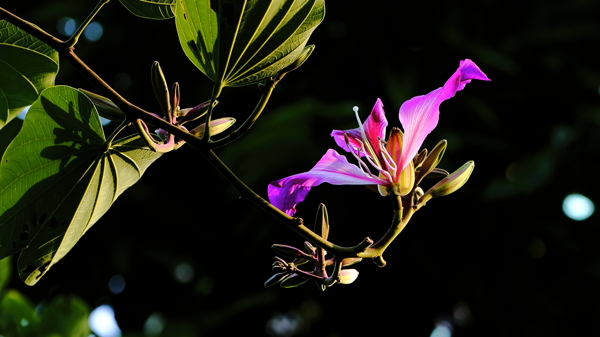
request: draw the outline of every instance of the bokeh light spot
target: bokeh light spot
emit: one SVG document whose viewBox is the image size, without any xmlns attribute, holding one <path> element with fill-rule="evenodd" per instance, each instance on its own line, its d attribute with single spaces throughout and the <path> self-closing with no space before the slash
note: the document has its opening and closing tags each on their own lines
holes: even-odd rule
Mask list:
<svg viewBox="0 0 600 337">
<path fill-rule="evenodd" d="M 126 284 L 125 280 L 122 276 L 117 274 L 110 278 L 108 283 L 108 287 L 111 293 L 116 294 L 120 294 L 125 288 Z"/>
<path fill-rule="evenodd" d="M 77 27 L 77 22 L 73 19 L 69 17 L 64 17 L 60 19 L 59 19 L 56 27 L 59 33 L 60 34 L 64 36 L 70 36 L 76 31 Z"/>
<path fill-rule="evenodd" d="M 445 321 L 441 321 L 436 324 L 436 326 L 430 335 L 430 337 L 451 337 L 452 335 L 452 328 L 451 324 Z"/>
<path fill-rule="evenodd" d="M 150 337 L 159 336 L 162 332 L 164 328 L 166 321 L 165 317 L 159 313 L 152 313 L 145 322 L 143 327 L 143 331 L 145 336 Z"/>
<path fill-rule="evenodd" d="M 581 221 L 587 219 L 594 213 L 595 209 L 593 202 L 588 198 L 580 194 L 570 194 L 564 199 L 562 207 L 563 211 L 567 217 L 577 221 Z"/>
<path fill-rule="evenodd" d="M 88 323 L 90 328 L 94 333 L 100 337 L 121 337 L 121 332 L 115 319 L 114 312 L 113 308 L 108 305 L 101 305 L 92 311 L 89 317 Z"/>
<path fill-rule="evenodd" d="M 89 24 L 84 31 L 83 34 L 86 39 L 92 42 L 99 40 L 102 37 L 103 33 L 103 28 L 101 24 L 99 23 L 94 21 Z"/>
<path fill-rule="evenodd" d="M 181 283 L 187 283 L 191 282 L 194 277 L 194 270 L 190 264 L 184 262 L 177 265 L 173 271 L 173 275 L 176 280 Z"/>
<path fill-rule="evenodd" d="M 463 302 L 458 302 L 454 307 L 452 312 L 453 320 L 457 325 L 465 327 L 471 324 L 473 319 L 471 311 L 467 303 Z"/>
<path fill-rule="evenodd" d="M 277 337 L 283 337 L 292 336 L 296 335 L 299 331 L 302 324 L 302 317 L 298 313 L 294 312 L 289 313 L 284 315 L 279 313 L 274 314 L 267 322 L 266 327 L 267 332 L 272 336 Z"/>
<path fill-rule="evenodd" d="M 542 258 L 545 255 L 546 251 L 546 246 L 544 242 L 539 238 L 536 238 L 530 242 L 528 249 L 529 254 L 531 258 L 536 259 Z"/>
</svg>

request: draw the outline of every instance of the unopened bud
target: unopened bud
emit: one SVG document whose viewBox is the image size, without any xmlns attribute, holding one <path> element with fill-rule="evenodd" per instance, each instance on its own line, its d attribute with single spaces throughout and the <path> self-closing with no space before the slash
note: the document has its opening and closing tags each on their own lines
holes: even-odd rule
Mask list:
<svg viewBox="0 0 600 337">
<path fill-rule="evenodd" d="M 339 282 L 342 284 L 350 284 L 354 282 L 357 278 L 359 273 L 356 269 L 345 269 L 340 271 L 339 278 Z"/>
<path fill-rule="evenodd" d="M 221 133 L 225 131 L 235 123 L 235 118 L 225 117 L 227 118 L 222 118 L 211 121 L 210 126 L 211 124 L 211 135 L 216 135 Z M 200 139 L 203 136 L 205 131 L 205 123 L 204 123 L 193 129 L 189 132 Z"/>
<path fill-rule="evenodd" d="M 310 242 L 306 241 L 305 240 L 304 245 L 306 250 L 311 254 L 315 254 L 316 252 L 316 247 L 313 246 Z"/>
<path fill-rule="evenodd" d="M 160 66 L 159 62 L 155 61 L 151 67 L 151 80 L 154 93 L 163 111 L 166 115 L 171 111 L 170 98 L 168 87 L 164 74 Z"/>
<path fill-rule="evenodd" d="M 289 275 L 290 274 L 283 272 L 285 273 L 278 273 L 272 276 L 264 283 L 264 287 L 266 288 L 277 284 L 283 280 L 283 279 Z"/>
<path fill-rule="evenodd" d="M 307 282 L 309 280 L 296 273 L 294 273 L 289 276 L 281 281 L 280 286 L 283 288 L 291 288 L 299 286 Z"/>
<path fill-rule="evenodd" d="M 179 110 L 177 110 L 177 115 L 182 117 L 178 120 L 177 125 L 181 125 L 187 122 L 195 120 L 201 117 L 206 114 L 209 108 L 210 104 L 210 99 L 192 108 L 188 108 Z M 216 99 L 213 104 L 213 107 L 219 103 Z"/>
<path fill-rule="evenodd" d="M 447 146 L 447 140 L 442 140 L 435 146 L 431 152 L 426 158 L 423 163 L 418 173 L 417 174 L 415 183 L 418 185 L 422 179 L 435 169 L 441 160 Z"/>
<path fill-rule="evenodd" d="M 432 187 L 419 199 L 419 203 L 425 203 L 432 198 L 444 196 L 452 193 L 456 191 L 464 185 L 469 178 L 474 168 L 474 161 L 470 161 L 466 163 L 456 171 L 442 180 Z"/>
<path fill-rule="evenodd" d="M 428 151 L 425 148 L 413 158 L 413 163 L 415 167 L 415 168 L 422 164 L 425 159 L 426 159 Z"/>
<path fill-rule="evenodd" d="M 362 258 L 347 258 L 342 260 L 342 266 L 349 266 L 358 263 L 362 261 Z"/>
<path fill-rule="evenodd" d="M 125 119 L 125 114 L 109 99 L 105 97 L 88 91 L 83 89 L 78 89 L 87 96 L 97 109 L 99 115 L 102 117 L 110 120 L 121 121 Z"/>
<path fill-rule="evenodd" d="M 297 258 L 304 258 L 308 259 L 313 257 L 312 256 L 307 254 L 301 250 L 291 246 L 277 244 L 273 244 L 271 247 L 277 254 L 290 258 L 294 259 Z"/>
<path fill-rule="evenodd" d="M 284 75 L 298 68 L 307 60 L 314 50 L 315 49 L 315 45 L 307 45 L 309 46 L 305 46 L 303 50 L 295 61 L 291 64 L 282 70 L 281 70 L 279 74 L 280 79 Z"/>
</svg>

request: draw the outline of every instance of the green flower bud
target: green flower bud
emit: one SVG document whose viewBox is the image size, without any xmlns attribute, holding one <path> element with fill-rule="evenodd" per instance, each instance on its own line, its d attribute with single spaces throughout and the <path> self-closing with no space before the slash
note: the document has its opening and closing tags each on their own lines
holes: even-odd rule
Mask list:
<svg viewBox="0 0 600 337">
<path fill-rule="evenodd" d="M 347 258 L 342 260 L 342 266 L 349 266 L 358 263 L 362 261 L 362 258 Z"/>
<path fill-rule="evenodd" d="M 441 160 L 447 146 L 447 140 L 443 140 L 438 143 L 424 161 L 420 169 L 417 173 L 415 181 L 415 184 L 419 184 L 424 177 L 434 170 Z"/>
<path fill-rule="evenodd" d="M 226 117 L 227 118 L 222 118 L 210 121 L 211 135 L 216 135 L 225 131 L 234 124 L 236 120 L 234 118 Z M 194 129 L 190 130 L 190 133 L 199 138 L 203 136 L 205 129 L 205 122 Z"/>
<path fill-rule="evenodd" d="M 309 280 L 296 273 L 294 273 L 287 277 L 281 281 L 280 286 L 283 288 L 291 288 L 299 286 L 307 282 Z"/>
<path fill-rule="evenodd" d="M 474 161 L 469 161 L 452 174 L 443 179 L 431 188 L 419 199 L 419 203 L 425 203 L 432 198 L 444 196 L 452 193 L 456 191 L 466 183 L 472 172 L 474 168 Z"/>
<path fill-rule="evenodd" d="M 151 67 L 151 80 L 154 93 L 163 111 L 166 115 L 171 111 L 171 107 L 170 102 L 171 101 L 168 86 L 163 72 L 159 64 L 156 60 Z"/>
<path fill-rule="evenodd" d="M 279 255 L 281 255 L 292 259 L 299 258 L 312 259 L 312 256 L 306 253 L 301 250 L 291 246 L 276 244 L 275 244 L 270 247 Z"/>
<path fill-rule="evenodd" d="M 79 89 L 79 91 L 85 94 L 92 102 L 96 108 L 100 116 L 110 120 L 121 121 L 125 119 L 125 114 L 109 99 L 105 97 L 88 91 L 83 89 Z"/>
<path fill-rule="evenodd" d="M 286 74 L 298 68 L 307 60 L 314 50 L 315 49 L 315 45 L 306 45 L 296 60 L 291 64 L 285 68 L 280 71 L 279 76 L 280 79 Z"/>
<path fill-rule="evenodd" d="M 278 273 L 269 278 L 264 284 L 265 289 L 266 288 L 277 284 L 283 280 L 283 279 L 289 275 L 291 274 L 284 272 L 282 273 Z"/>
</svg>

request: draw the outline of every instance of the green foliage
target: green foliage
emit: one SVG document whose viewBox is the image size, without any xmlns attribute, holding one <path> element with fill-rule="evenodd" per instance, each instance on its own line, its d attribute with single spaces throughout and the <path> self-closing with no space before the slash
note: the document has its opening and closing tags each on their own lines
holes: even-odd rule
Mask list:
<svg viewBox="0 0 600 337">
<path fill-rule="evenodd" d="M 90 330 L 87 322 L 90 314 L 90 310 L 87 304 L 77 297 L 66 297 L 62 296 L 54 298 L 49 304 L 41 306 L 41 315 L 27 298 L 16 290 L 12 289 L 7 291 L 3 298 L 0 301 L 0 333 L 13 337 L 61 336 L 62 337 L 86 337 L 90 335 Z"/>
<path fill-rule="evenodd" d="M 46 88 L 54 85 L 55 78 L 59 68 L 58 59 L 58 53 L 47 45 L 16 27 L 4 21 L 0 21 L 0 75 L 0 121 L 0 128 L 18 115 L 23 108 L 31 104 L 37 99 L 40 92 Z"/>
<path fill-rule="evenodd" d="M 143 18 L 161 20 L 166 19 L 170 19 L 174 17 L 174 11 L 173 6 L 176 0 L 119 0 L 129 11 L 135 15 Z"/>
<path fill-rule="evenodd" d="M 40 321 L 35 312 L 35 308 L 29 299 L 16 290 L 11 289 L 6 292 L 0 302 L 0 331 L 7 334 L 9 336 L 34 336 L 33 331 L 34 326 Z"/>
<path fill-rule="evenodd" d="M 90 313 L 90 309 L 84 301 L 75 296 L 60 296 L 53 299 L 43 312 L 39 326 L 38 331 L 46 333 L 55 333 L 61 336 L 78 337 L 87 337 L 91 334 L 88 324 L 88 320 Z"/>
<path fill-rule="evenodd" d="M 226 86 L 240 86 L 252 84 L 274 75 L 295 61 L 301 54 L 312 32 L 323 20 L 325 12 L 324 0 L 285 0 L 277 1 L 255 0 L 242 1 L 228 0 L 215 1 L 205 0 L 178 0 L 175 13 L 177 30 L 181 44 L 188 58 L 207 76 L 216 83 L 219 89 Z"/>
<path fill-rule="evenodd" d="M 106 142 L 96 109 L 88 98 L 78 90 L 64 86 L 57 86 L 45 90 L 30 109 L 21 131 L 5 151 L 0 167 L 0 258 L 23 250 L 18 261 L 19 276 L 29 285 L 35 284 L 44 273 L 70 250 L 84 233 L 107 211 L 117 197 L 126 189 L 137 182 L 148 166 L 162 155 L 146 148 L 138 136 L 131 136 L 112 143 Z"/>
<path fill-rule="evenodd" d="M 0 260 L 0 295 L 2 294 L 2 290 L 6 284 L 7 284 L 10 279 L 11 273 L 11 260 L 10 256 Z"/>
</svg>

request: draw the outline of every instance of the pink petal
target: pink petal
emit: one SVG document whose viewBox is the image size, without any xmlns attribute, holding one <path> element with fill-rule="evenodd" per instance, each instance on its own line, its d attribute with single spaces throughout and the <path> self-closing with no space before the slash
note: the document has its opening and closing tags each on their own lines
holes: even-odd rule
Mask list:
<svg viewBox="0 0 600 337">
<path fill-rule="evenodd" d="M 381 179 L 369 176 L 356 166 L 349 163 L 345 157 L 339 154 L 334 149 L 329 149 L 327 152 L 310 171 L 290 176 L 277 181 L 271 182 L 268 187 L 269 202 L 287 214 L 291 216 L 296 212 L 295 206 L 305 199 L 311 187 L 319 185 L 322 183 L 329 183 L 335 185 L 363 185 L 386 184 L 387 182 Z"/>
<path fill-rule="evenodd" d="M 363 124 L 367 138 L 378 157 L 379 155 L 379 139 L 385 139 L 385 134 L 388 123 L 383 109 L 383 105 L 380 99 L 378 98 L 369 116 Z M 356 149 L 360 148 L 359 141 L 363 140 L 362 139 L 360 128 L 348 130 L 343 131 L 339 130 L 334 130 L 331 135 L 339 146 L 346 151 L 350 153 L 345 141 L 344 134 L 348 133 L 349 143 Z"/>
<path fill-rule="evenodd" d="M 400 109 L 399 117 L 404 130 L 403 146 L 402 155 L 399 161 L 400 168 L 404 169 L 407 165 L 419 151 L 425 138 L 437 125 L 439 118 L 439 107 L 442 102 L 454 96 L 456 92 L 463 89 L 472 79 L 489 81 L 490 80 L 478 67 L 475 63 L 468 59 L 460 62 L 459 68 L 455 72 L 442 87 L 422 96 L 417 96 L 403 103 Z"/>
</svg>

